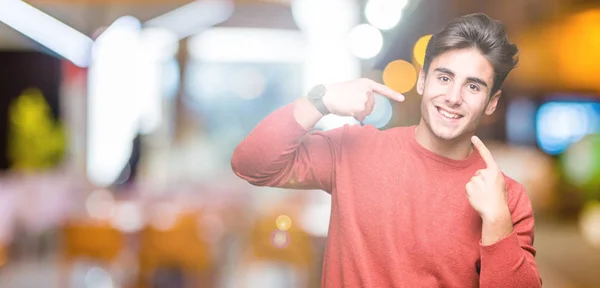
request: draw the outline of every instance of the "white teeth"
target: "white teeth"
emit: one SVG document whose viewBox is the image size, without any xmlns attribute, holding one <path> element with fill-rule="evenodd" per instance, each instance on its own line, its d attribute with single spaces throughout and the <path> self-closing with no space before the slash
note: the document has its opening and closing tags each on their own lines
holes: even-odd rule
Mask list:
<svg viewBox="0 0 600 288">
<path fill-rule="evenodd" d="M 460 118 L 460 115 L 456 114 L 450 113 L 440 108 L 438 108 L 438 111 L 443 115 L 448 118 L 455 119 L 456 119 Z"/>
</svg>

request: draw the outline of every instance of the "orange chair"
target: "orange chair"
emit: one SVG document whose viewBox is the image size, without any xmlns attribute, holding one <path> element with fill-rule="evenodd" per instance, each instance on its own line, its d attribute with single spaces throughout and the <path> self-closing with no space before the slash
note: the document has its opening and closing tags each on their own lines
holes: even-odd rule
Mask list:
<svg viewBox="0 0 600 288">
<path fill-rule="evenodd" d="M 273 234 L 277 229 L 275 223 L 275 219 L 280 215 L 275 214 L 259 219 L 251 231 L 250 237 L 251 241 L 250 246 L 251 257 L 255 259 L 266 261 L 275 261 L 284 262 L 300 268 L 308 268 L 312 263 L 315 253 L 311 243 L 311 236 L 296 225 L 292 224 L 287 231 L 288 239 L 277 239 L 273 239 Z M 280 237 L 284 237 L 285 232 L 278 232 Z M 286 240 L 289 243 L 282 244 Z"/>
<path fill-rule="evenodd" d="M 197 213 L 186 213 L 178 215 L 177 219 L 173 225 L 167 229 L 161 230 L 149 225 L 141 231 L 139 253 L 139 272 L 138 287 L 148 287 L 152 277 L 158 269 L 168 267 L 175 267 L 182 270 L 189 277 L 201 282 L 212 281 L 203 274 L 213 268 L 209 245 L 199 236 L 201 227 L 199 226 Z M 206 288 L 206 284 L 201 286 Z"/>
<path fill-rule="evenodd" d="M 109 263 L 115 261 L 122 250 L 124 246 L 124 238 L 121 232 L 106 222 L 70 222 L 65 225 L 63 229 L 63 253 L 64 259 L 70 262 L 80 258 L 88 258 L 102 262 Z"/>
<path fill-rule="evenodd" d="M 311 287 L 318 262 L 316 262 L 315 248 L 313 246 L 311 236 L 293 223 L 286 232 L 278 231 L 276 225 L 276 219 L 281 214 L 273 213 L 266 216 L 261 217 L 250 230 L 248 243 L 244 253 L 240 269 L 240 273 L 241 279 L 250 275 L 251 271 L 257 271 L 254 265 L 260 267 L 264 264 L 270 263 L 285 269 L 293 269 L 295 275 L 292 279 L 288 279 L 295 283 L 293 287 Z M 241 280 L 243 285 L 246 280 Z M 254 276 L 250 276 L 252 280 Z M 292 216 L 292 219 L 297 218 Z"/>
<path fill-rule="evenodd" d="M 78 261 L 84 259 L 99 263 L 101 265 L 109 266 L 117 261 L 125 247 L 125 241 L 124 237 L 120 231 L 112 227 L 109 222 L 91 221 L 70 221 L 64 225 L 62 229 L 61 276 L 61 287 L 68 287 L 67 282 L 69 278 L 68 276 L 71 272 L 72 265 Z"/>
</svg>

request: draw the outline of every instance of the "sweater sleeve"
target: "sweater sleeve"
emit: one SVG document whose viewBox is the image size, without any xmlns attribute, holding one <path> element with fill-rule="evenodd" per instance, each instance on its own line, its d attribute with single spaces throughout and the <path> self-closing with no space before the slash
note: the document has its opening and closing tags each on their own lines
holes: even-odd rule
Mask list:
<svg viewBox="0 0 600 288">
<path fill-rule="evenodd" d="M 480 288 L 499 287 L 524 287 L 531 288 L 542 287 L 542 282 L 535 261 L 535 257 L 536 251 L 533 245 L 534 239 L 534 218 L 533 211 L 530 200 L 523 186 L 513 181 L 513 190 L 512 197 L 509 198 L 509 205 L 511 212 L 513 224 L 513 232 L 503 239 L 493 244 L 487 246 L 481 245 L 480 249 L 481 261 Z"/>
<path fill-rule="evenodd" d="M 300 125 L 294 117 L 294 102 L 275 111 L 262 120 L 236 148 L 232 156 L 231 165 L 234 172 L 237 176 L 256 186 L 262 186 L 301 189 L 321 189 L 331 193 L 333 188 L 335 169 L 335 159 L 340 147 L 344 127 L 334 129 L 324 132 L 320 131 L 311 133 Z"/>
</svg>

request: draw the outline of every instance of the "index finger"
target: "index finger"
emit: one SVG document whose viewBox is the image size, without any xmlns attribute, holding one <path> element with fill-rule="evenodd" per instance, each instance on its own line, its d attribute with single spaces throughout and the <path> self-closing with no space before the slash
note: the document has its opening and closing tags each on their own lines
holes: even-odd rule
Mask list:
<svg viewBox="0 0 600 288">
<path fill-rule="evenodd" d="M 405 100 L 405 96 L 397 92 L 389 87 L 371 80 L 369 80 L 368 83 L 368 87 L 375 92 L 393 100 L 399 101 L 403 101 Z"/>
<path fill-rule="evenodd" d="M 493 158 L 491 153 L 481 140 L 476 136 L 473 136 L 471 139 L 474 146 L 475 146 L 488 168 L 496 169 L 498 168 L 497 164 Z"/>
</svg>

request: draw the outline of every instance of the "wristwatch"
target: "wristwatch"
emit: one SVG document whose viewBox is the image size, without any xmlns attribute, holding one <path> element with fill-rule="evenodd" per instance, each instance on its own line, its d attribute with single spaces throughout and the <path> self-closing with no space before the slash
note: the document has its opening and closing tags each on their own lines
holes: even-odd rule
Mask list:
<svg viewBox="0 0 600 288">
<path fill-rule="evenodd" d="M 323 101 L 323 96 L 326 94 L 327 90 L 325 86 L 321 84 L 314 87 L 308 92 L 307 97 L 307 98 L 323 116 L 330 114 L 329 110 L 325 105 Z"/>
</svg>

